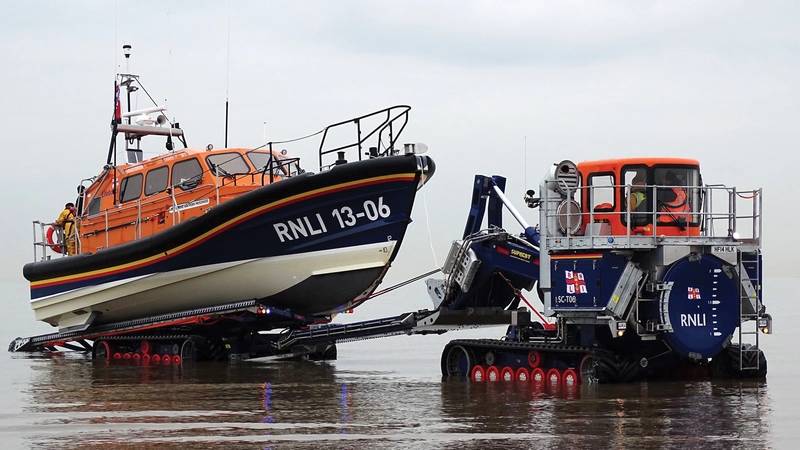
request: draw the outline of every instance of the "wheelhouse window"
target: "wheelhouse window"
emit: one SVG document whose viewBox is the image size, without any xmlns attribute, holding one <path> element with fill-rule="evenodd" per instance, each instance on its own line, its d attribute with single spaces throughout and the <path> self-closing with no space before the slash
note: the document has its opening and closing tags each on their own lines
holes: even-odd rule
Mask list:
<svg viewBox="0 0 800 450">
<path fill-rule="evenodd" d="M 250 172 L 250 168 L 240 154 L 232 152 L 228 153 L 215 154 L 207 157 L 207 162 L 212 173 L 216 170 L 219 176 L 246 174 Z"/>
<path fill-rule="evenodd" d="M 124 178 L 120 187 L 120 202 L 124 203 L 125 202 L 138 199 L 140 197 L 142 190 L 142 183 L 143 177 L 141 174 L 137 174 Z"/>
<path fill-rule="evenodd" d="M 655 167 L 654 172 L 654 182 L 657 186 L 657 201 L 659 212 L 659 223 L 681 225 L 683 221 L 686 224 L 697 224 L 699 220 L 699 212 L 701 204 L 701 193 L 702 183 L 698 167 L 667 166 L 669 167 Z"/>
<path fill-rule="evenodd" d="M 172 186 L 185 190 L 192 189 L 200 183 L 202 179 L 203 170 L 199 162 L 196 158 L 186 160 L 173 164 L 172 175 Z"/>
<path fill-rule="evenodd" d="M 251 163 L 257 172 L 261 172 L 268 168 L 279 175 L 286 176 L 291 176 L 304 173 L 300 166 L 299 158 L 294 158 L 287 156 L 287 151 L 283 148 L 278 154 L 273 155 L 268 151 L 251 151 L 246 154 Z"/>
<path fill-rule="evenodd" d="M 589 176 L 588 180 L 591 203 L 592 210 L 596 212 L 611 211 L 614 209 L 614 188 L 615 182 L 613 174 L 607 174 L 593 174 Z"/>
<path fill-rule="evenodd" d="M 265 152 L 252 151 L 247 153 L 247 157 L 258 172 L 263 171 L 265 167 L 269 164 L 270 154 L 271 153 Z"/>
<path fill-rule="evenodd" d="M 147 173 L 145 183 L 145 195 L 147 196 L 162 192 L 166 190 L 169 176 L 169 168 L 165 166 L 152 170 Z"/>
<path fill-rule="evenodd" d="M 87 210 L 87 215 L 90 216 L 98 214 L 100 211 L 100 202 L 101 200 L 99 196 L 94 196 L 96 197 L 92 198 L 88 205 Z"/>
<path fill-rule="evenodd" d="M 647 188 L 647 167 L 635 167 L 633 168 L 625 168 L 622 172 L 622 185 L 620 198 L 624 200 L 622 204 L 622 223 L 627 225 L 627 212 L 630 211 L 631 221 L 633 226 L 645 225 L 651 222 L 652 197 L 652 188 Z"/>
</svg>

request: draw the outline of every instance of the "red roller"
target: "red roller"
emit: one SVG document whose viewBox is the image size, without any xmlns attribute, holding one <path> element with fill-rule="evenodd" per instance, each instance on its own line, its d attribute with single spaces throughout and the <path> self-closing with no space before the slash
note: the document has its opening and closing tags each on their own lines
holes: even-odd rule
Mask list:
<svg viewBox="0 0 800 450">
<path fill-rule="evenodd" d="M 528 354 L 528 360 L 529 366 L 532 368 L 538 368 L 541 362 L 541 356 L 539 352 L 537 351 L 530 351 Z"/>
<path fill-rule="evenodd" d="M 151 360 L 151 358 L 149 354 L 143 354 L 142 357 L 142 364 L 149 364 Z"/>
<path fill-rule="evenodd" d="M 502 381 L 509 382 L 515 381 L 515 374 L 513 368 L 506 366 L 501 371 L 501 376 L 500 378 Z"/>
<path fill-rule="evenodd" d="M 123 359 L 126 360 L 130 360 L 132 358 L 132 354 L 129 352 L 125 352 L 122 356 Z"/>
<path fill-rule="evenodd" d="M 552 368 L 547 371 L 546 378 L 546 384 L 551 387 L 557 387 L 561 384 L 562 376 L 561 372 L 556 368 Z"/>
<path fill-rule="evenodd" d="M 580 381 L 577 373 L 573 368 L 568 368 L 563 372 L 562 377 L 564 385 L 570 387 L 579 385 Z"/>
<path fill-rule="evenodd" d="M 486 373 L 484 368 L 480 365 L 475 365 L 471 371 L 470 377 L 471 381 L 478 383 L 486 381 Z"/>
<path fill-rule="evenodd" d="M 96 345 L 103 347 L 105 356 L 105 360 L 107 361 L 111 359 L 112 355 L 109 344 L 105 341 L 101 341 L 97 344 Z"/>
<path fill-rule="evenodd" d="M 486 369 L 486 377 L 487 381 L 491 382 L 495 382 L 500 380 L 500 372 L 499 370 L 496 366 L 492 365 Z"/>
<path fill-rule="evenodd" d="M 132 354 L 132 359 L 137 362 L 141 360 L 141 354 L 137 352 Z"/>
<path fill-rule="evenodd" d="M 159 363 L 161 360 L 161 356 L 158 354 L 153 354 L 151 357 L 151 361 L 154 363 Z"/>
<path fill-rule="evenodd" d="M 122 359 L 122 354 L 119 352 L 115 352 L 113 355 L 113 359 L 118 360 Z"/>
<path fill-rule="evenodd" d="M 546 375 L 542 368 L 536 368 L 531 371 L 531 380 L 533 384 L 537 384 L 540 385 L 544 384 L 546 377 Z"/>
<path fill-rule="evenodd" d="M 182 361 L 181 357 L 177 355 L 174 355 L 172 358 L 172 363 L 175 365 L 181 365 Z"/>
<path fill-rule="evenodd" d="M 171 363 L 171 358 L 169 354 L 163 354 L 161 358 L 161 362 L 166 365 Z"/>
<path fill-rule="evenodd" d="M 526 382 L 530 381 L 530 373 L 526 368 L 522 367 L 521 367 L 516 371 L 515 376 L 516 381 L 521 382 Z"/>
</svg>

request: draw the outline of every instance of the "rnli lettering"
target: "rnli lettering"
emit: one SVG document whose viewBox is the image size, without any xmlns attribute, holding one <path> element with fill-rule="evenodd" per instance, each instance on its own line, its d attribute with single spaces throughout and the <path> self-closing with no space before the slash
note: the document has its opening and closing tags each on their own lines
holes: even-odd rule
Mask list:
<svg viewBox="0 0 800 450">
<path fill-rule="evenodd" d="M 338 224 L 339 230 L 355 226 L 364 219 L 371 222 L 383 218 L 388 218 L 392 211 L 381 195 L 376 201 L 370 200 L 364 201 L 361 209 L 348 206 L 343 206 L 333 209 L 330 214 L 327 225 L 325 219 L 326 215 L 319 213 L 274 223 L 273 227 L 280 241 L 285 242 L 327 233 L 331 225 L 334 229 Z"/>
<path fill-rule="evenodd" d="M 694 314 L 681 314 L 680 317 L 681 326 L 686 327 L 704 327 L 707 325 L 706 320 L 706 313 L 696 313 Z"/>
<path fill-rule="evenodd" d="M 280 222 L 273 225 L 276 232 L 281 242 L 291 241 L 303 237 L 307 237 L 322 234 L 327 232 L 327 228 L 323 220 L 321 215 L 317 213 L 310 220 L 308 215 L 300 218 L 287 220 L 286 222 Z"/>
</svg>

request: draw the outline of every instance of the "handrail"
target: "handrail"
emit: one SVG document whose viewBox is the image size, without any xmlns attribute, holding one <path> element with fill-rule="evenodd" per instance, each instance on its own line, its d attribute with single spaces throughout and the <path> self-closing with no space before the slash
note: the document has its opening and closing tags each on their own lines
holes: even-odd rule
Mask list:
<svg viewBox="0 0 800 450">
<path fill-rule="evenodd" d="M 36 220 L 32 222 L 33 239 L 34 261 L 44 261 L 52 258 L 48 254 L 48 249 L 53 250 L 53 246 L 61 246 L 64 252 L 60 253 L 53 251 L 53 255 L 66 256 L 67 242 L 68 237 L 63 233 L 63 228 L 54 222 L 47 222 Z M 45 228 L 52 226 L 62 230 L 58 234 L 58 242 L 51 244 L 47 241 Z M 76 252 L 80 247 L 79 233 L 77 231 L 77 221 L 74 225 L 76 230 L 71 238 L 75 240 Z M 41 259 L 39 256 L 38 247 L 42 247 L 42 252 Z M 39 232 L 37 236 L 37 228 Z"/>
<path fill-rule="evenodd" d="M 319 147 L 319 166 L 321 171 L 325 167 L 323 163 L 323 157 L 329 154 L 357 147 L 358 151 L 358 161 L 362 160 L 362 152 L 364 144 L 373 136 L 378 132 L 377 149 L 382 147 L 386 150 L 374 156 L 384 156 L 387 154 L 392 154 L 395 150 L 394 146 L 399 136 L 404 129 L 408 121 L 408 114 L 411 108 L 409 105 L 396 105 L 354 118 L 329 125 L 322 130 L 322 137 Z M 328 132 L 335 128 L 351 124 L 356 124 L 356 141 L 352 143 L 325 150 L 325 142 L 328 136 Z M 387 115 L 380 124 L 375 127 L 366 135 L 362 136 L 361 122 L 365 119 L 376 116 L 383 114 Z M 389 132 L 389 138 L 388 145 L 384 145 L 383 134 L 388 128 Z M 394 122 L 402 119 L 402 124 L 395 134 L 394 130 Z M 392 113 L 399 110 L 393 117 Z"/>
<path fill-rule="evenodd" d="M 690 226 L 700 226 L 700 235 L 671 235 L 666 237 L 676 240 L 693 240 L 705 238 L 715 238 L 714 220 L 725 219 L 728 223 L 727 241 L 746 241 L 760 245 L 763 231 L 762 226 L 763 189 L 740 190 L 735 187 L 720 185 L 688 186 L 676 185 L 644 185 L 636 186 L 648 190 L 652 204 L 648 212 L 633 212 L 625 205 L 621 205 L 614 211 L 594 212 L 595 189 L 612 190 L 615 199 L 621 191 L 623 204 L 629 198 L 632 185 L 581 186 L 567 190 L 567 198 L 572 198 L 572 193 L 577 191 L 580 201 L 587 197 L 590 205 L 584 205 L 582 212 L 574 213 L 569 210 L 559 213 L 557 209 L 560 202 L 547 202 L 547 197 L 553 189 L 547 188 L 556 185 L 557 180 L 547 180 L 545 184 L 544 201 L 539 204 L 544 210 L 542 228 L 543 236 L 554 238 L 565 238 L 556 246 L 569 248 L 577 234 L 568 229 L 562 234 L 549 236 L 545 228 L 550 220 L 554 220 L 558 223 L 565 216 L 569 225 L 576 215 L 590 218 L 584 227 L 583 238 L 589 238 L 593 247 L 596 239 L 614 237 L 616 246 L 632 247 L 635 230 L 641 227 L 633 225 L 632 217 L 647 214 L 652 232 L 649 236 L 639 235 L 652 240 L 653 246 L 661 241 L 664 236 L 659 235 L 658 228 L 666 225 L 660 218 L 675 215 L 673 211 L 660 211 L 656 194 L 661 189 L 681 188 L 687 191 L 687 202 L 693 199 L 700 203 L 692 205 Z M 598 234 L 593 228 L 590 233 L 588 225 L 593 224 L 598 214 L 624 217 L 626 230 L 624 235 Z M 725 210 L 714 210 L 713 192 L 723 192 L 726 196 L 728 201 Z M 743 213 L 738 210 L 737 199 L 749 201 L 753 204 Z M 750 230 L 738 226 L 749 222 Z M 749 232 L 745 238 L 738 235 L 744 230 Z M 698 197 L 693 197 L 693 191 L 697 191 Z M 624 242 L 619 242 L 620 238 L 626 238 Z M 645 242 L 638 238 L 639 243 Z M 588 189 L 588 195 L 583 195 Z"/>
</svg>

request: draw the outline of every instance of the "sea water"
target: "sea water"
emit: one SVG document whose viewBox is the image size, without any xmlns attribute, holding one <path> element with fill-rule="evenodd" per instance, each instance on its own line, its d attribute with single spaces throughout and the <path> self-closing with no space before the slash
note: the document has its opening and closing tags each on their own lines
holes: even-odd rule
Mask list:
<svg viewBox="0 0 800 450">
<path fill-rule="evenodd" d="M 491 383 L 443 382 L 440 375 L 440 351 L 449 339 L 500 336 L 502 329 L 473 330 L 437 336 L 403 336 L 340 344 L 337 362 L 200 363 L 183 367 L 141 367 L 96 365 L 80 354 L 34 355 L 2 353 L 0 357 L 0 439 L 6 447 L 112 447 L 325 448 L 693 448 L 793 448 L 800 439 L 800 367 L 797 348 L 800 313 L 794 303 L 797 279 L 772 279 L 765 284 L 765 299 L 774 319 L 775 334 L 761 339 L 769 364 L 767 381 L 642 382 L 614 385 L 592 385 L 569 391 L 538 391 L 523 383 Z M 49 331 L 47 326 L 35 323 L 26 301 L 25 284 L 3 285 L 4 307 L 2 334 L 5 344 L 17 336 Z M 378 306 L 344 319 L 361 320 L 402 312 L 403 294 L 372 299 Z"/>
</svg>

